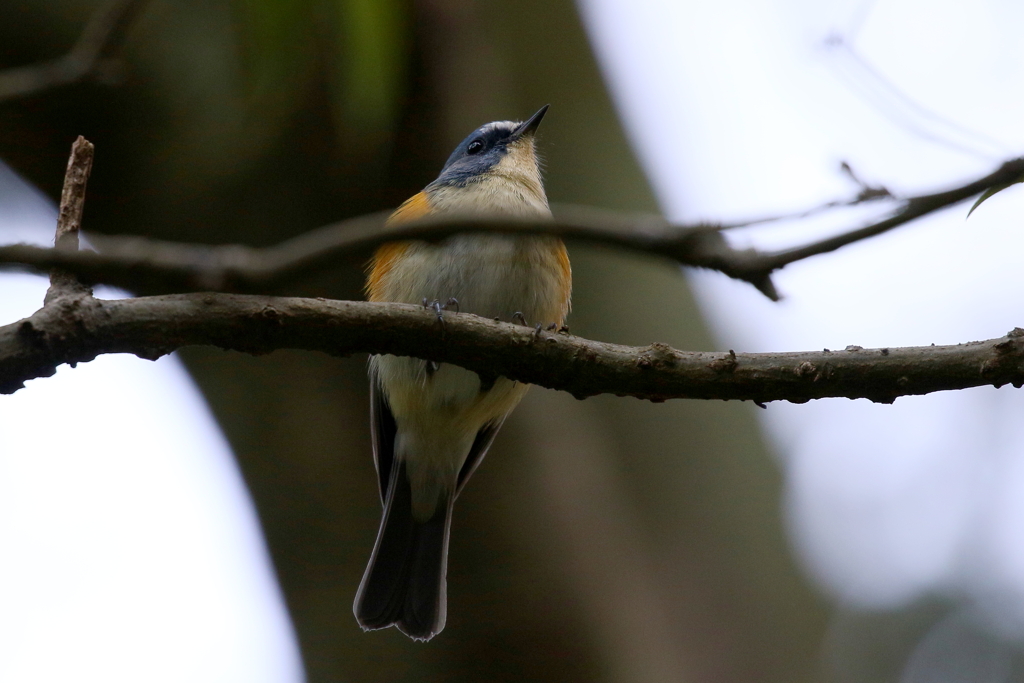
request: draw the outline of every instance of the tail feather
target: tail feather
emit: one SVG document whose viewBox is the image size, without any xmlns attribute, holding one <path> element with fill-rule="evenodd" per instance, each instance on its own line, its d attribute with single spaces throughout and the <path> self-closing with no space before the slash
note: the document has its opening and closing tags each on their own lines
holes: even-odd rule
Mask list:
<svg viewBox="0 0 1024 683">
<path fill-rule="evenodd" d="M 429 640 L 444 628 L 446 616 L 446 576 L 447 552 L 452 505 L 452 497 L 430 519 L 422 523 L 413 520 L 411 504 L 411 490 L 404 463 L 398 463 L 391 475 L 382 523 L 371 558 L 355 598 L 354 612 L 358 622 L 366 631 L 396 625 L 406 635 L 419 640 Z"/>
</svg>

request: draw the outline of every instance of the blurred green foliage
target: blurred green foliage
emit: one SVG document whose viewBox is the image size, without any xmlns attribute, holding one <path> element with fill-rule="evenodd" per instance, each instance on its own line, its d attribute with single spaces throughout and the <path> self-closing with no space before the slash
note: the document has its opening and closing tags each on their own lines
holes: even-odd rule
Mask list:
<svg viewBox="0 0 1024 683">
<path fill-rule="evenodd" d="M 322 64 L 329 91 L 335 130 L 346 155 L 365 161 L 384 156 L 380 153 L 391 140 L 398 117 L 405 88 L 409 49 L 407 6 L 394 0 L 311 0 L 287 2 L 268 0 L 237 0 L 236 4 L 249 110 L 258 113 L 260 119 L 281 122 L 292 115 L 311 79 L 317 77 L 317 63 Z"/>
</svg>

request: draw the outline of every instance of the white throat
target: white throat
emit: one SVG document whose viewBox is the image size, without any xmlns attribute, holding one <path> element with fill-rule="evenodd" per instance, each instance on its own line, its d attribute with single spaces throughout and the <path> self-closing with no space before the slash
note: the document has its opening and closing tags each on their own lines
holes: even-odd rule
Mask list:
<svg viewBox="0 0 1024 683">
<path fill-rule="evenodd" d="M 550 211 L 540 175 L 532 137 L 512 144 L 500 162 L 483 175 L 464 186 L 443 186 L 430 189 L 430 199 L 432 207 L 435 211 L 447 213 L 501 214 L 519 216 L 550 216 Z"/>
</svg>

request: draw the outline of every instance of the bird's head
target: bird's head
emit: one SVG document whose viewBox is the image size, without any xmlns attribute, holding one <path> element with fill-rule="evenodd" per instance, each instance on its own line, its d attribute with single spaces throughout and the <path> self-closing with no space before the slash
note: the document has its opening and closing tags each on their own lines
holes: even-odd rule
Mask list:
<svg viewBox="0 0 1024 683">
<path fill-rule="evenodd" d="M 539 189 L 539 193 L 543 196 L 539 162 L 535 149 L 534 134 L 550 105 L 546 105 L 524 122 L 500 121 L 486 124 L 477 129 L 458 145 L 447 161 L 438 178 L 427 188 L 462 187 L 489 179 L 499 179 Z"/>
</svg>

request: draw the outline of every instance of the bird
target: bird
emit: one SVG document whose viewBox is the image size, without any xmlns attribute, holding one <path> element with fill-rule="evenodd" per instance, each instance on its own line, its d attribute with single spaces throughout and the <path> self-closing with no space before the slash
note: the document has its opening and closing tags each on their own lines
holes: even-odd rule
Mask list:
<svg viewBox="0 0 1024 683">
<path fill-rule="evenodd" d="M 486 454 L 502 424 L 524 395 L 529 386 L 500 376 L 484 377 L 458 366 L 390 355 L 374 355 L 369 362 L 372 444 L 383 514 L 375 545 L 354 601 L 353 612 L 363 631 L 393 626 L 416 641 L 428 641 L 443 629 L 446 621 L 447 558 L 453 503 Z M 385 243 L 374 254 L 367 268 L 366 294 L 369 301 L 432 305 L 440 319 L 443 309 L 505 320 L 561 326 L 570 310 L 571 268 L 564 243 L 554 235 L 457 234 L 439 242 L 404 241 Z M 547 104 L 525 121 L 495 121 L 477 128 L 455 148 L 436 179 L 393 211 L 387 223 L 399 223 L 430 216 L 507 216 L 542 219 L 551 218 L 536 148 L 536 131 L 547 110 Z"/>
</svg>

